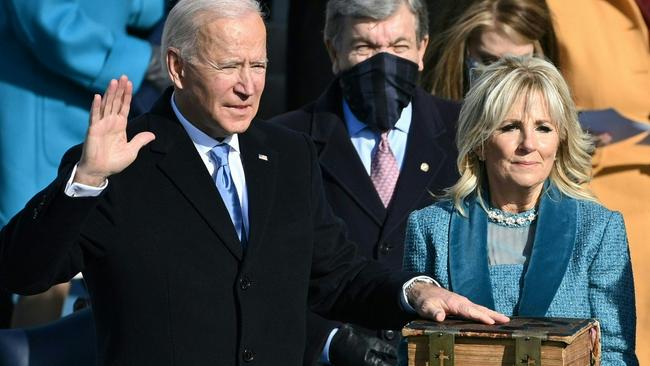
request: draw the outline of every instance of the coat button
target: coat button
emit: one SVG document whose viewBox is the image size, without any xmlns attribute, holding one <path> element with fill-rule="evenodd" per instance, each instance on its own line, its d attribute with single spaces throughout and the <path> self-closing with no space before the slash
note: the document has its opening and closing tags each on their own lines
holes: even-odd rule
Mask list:
<svg viewBox="0 0 650 366">
<path fill-rule="evenodd" d="M 242 353 L 242 357 L 245 362 L 250 362 L 254 360 L 255 356 L 254 352 L 252 350 L 248 349 L 244 349 L 244 350 Z"/>
<path fill-rule="evenodd" d="M 242 290 L 246 290 L 251 287 L 252 283 L 252 281 L 246 277 L 244 277 L 240 279 L 240 287 Z"/>
<path fill-rule="evenodd" d="M 395 335 L 395 331 L 391 330 L 384 330 L 383 333 L 385 339 L 390 341 L 391 340 L 395 339 L 396 333 Z"/>
<path fill-rule="evenodd" d="M 385 243 L 381 243 L 379 247 L 379 250 L 382 255 L 388 255 L 392 251 L 393 247 L 389 245 L 390 244 L 383 242 Z"/>
</svg>

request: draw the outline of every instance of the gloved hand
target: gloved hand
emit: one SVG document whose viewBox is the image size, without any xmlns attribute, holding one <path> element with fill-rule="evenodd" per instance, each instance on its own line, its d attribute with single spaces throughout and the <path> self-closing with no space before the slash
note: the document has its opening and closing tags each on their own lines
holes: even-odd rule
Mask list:
<svg viewBox="0 0 650 366">
<path fill-rule="evenodd" d="M 346 324 L 341 326 L 334 336 L 330 344 L 329 353 L 329 358 L 332 365 L 337 366 L 395 366 L 397 363 L 397 353 L 395 347 L 388 343 L 378 338 L 366 335 L 350 326 Z"/>
</svg>

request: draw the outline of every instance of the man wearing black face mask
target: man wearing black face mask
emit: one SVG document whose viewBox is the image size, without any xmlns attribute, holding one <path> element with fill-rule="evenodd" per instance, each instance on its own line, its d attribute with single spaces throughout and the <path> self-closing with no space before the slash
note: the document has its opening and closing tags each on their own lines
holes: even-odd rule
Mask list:
<svg viewBox="0 0 650 366">
<path fill-rule="evenodd" d="M 328 4 L 324 37 L 336 79 L 316 101 L 299 110 L 277 117 L 273 121 L 310 135 L 316 145 L 328 199 L 336 214 L 346 222 L 349 237 L 358 243 L 361 254 L 382 262 L 394 269 L 401 269 L 406 220 L 410 212 L 433 203 L 432 193 L 439 193 L 457 180 L 455 137 L 455 126 L 459 111 L 459 105 L 433 97 L 416 85 L 428 39 L 428 17 L 424 0 L 330 0 Z M 399 337 L 399 330 L 367 331 L 355 325 L 337 323 L 312 315 L 308 323 L 308 345 L 304 363 L 311 366 L 317 362 L 338 366 L 355 365 L 392 365 L 396 363 L 394 349 Z"/>
</svg>

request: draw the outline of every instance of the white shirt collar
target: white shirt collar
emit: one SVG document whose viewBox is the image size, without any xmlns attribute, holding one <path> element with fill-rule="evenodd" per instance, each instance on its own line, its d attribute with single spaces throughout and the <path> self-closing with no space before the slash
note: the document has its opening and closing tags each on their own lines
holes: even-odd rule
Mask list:
<svg viewBox="0 0 650 366">
<path fill-rule="evenodd" d="M 354 136 L 358 134 L 363 130 L 368 127 L 366 124 L 358 119 L 351 110 L 345 98 L 343 98 L 343 114 L 350 136 Z M 399 118 L 394 127 L 394 129 L 405 133 L 408 133 L 410 127 L 412 116 L 412 102 L 409 103 L 402 111 Z"/>
<path fill-rule="evenodd" d="M 201 155 L 206 154 L 213 148 L 220 143 L 227 143 L 231 148 L 237 152 L 239 152 L 238 134 L 229 135 L 221 142 L 209 136 L 195 126 L 182 115 L 175 102 L 174 93 L 172 93 L 171 100 L 171 106 L 176 116 L 188 134 L 195 146 L 197 150 Z"/>
</svg>

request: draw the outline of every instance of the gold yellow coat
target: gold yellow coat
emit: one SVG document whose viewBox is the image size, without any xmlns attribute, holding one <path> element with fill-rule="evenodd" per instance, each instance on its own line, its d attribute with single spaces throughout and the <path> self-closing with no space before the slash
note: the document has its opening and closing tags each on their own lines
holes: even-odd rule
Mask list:
<svg viewBox="0 0 650 366">
<path fill-rule="evenodd" d="M 577 104 L 580 109 L 602 109 L 612 107 L 628 118 L 650 124 L 650 43 L 647 29 L 635 0 L 547 0 L 554 17 L 561 53 L 560 67 L 572 89 Z M 640 145 L 639 141 L 650 138 L 647 133 L 598 149 L 594 158 L 594 179 L 591 186 L 600 200 L 609 208 L 623 213 L 629 238 L 636 286 L 638 323 L 637 328 L 637 353 L 641 365 L 650 364 L 650 144 Z"/>
</svg>

